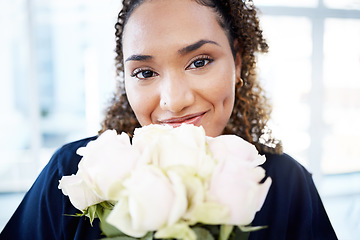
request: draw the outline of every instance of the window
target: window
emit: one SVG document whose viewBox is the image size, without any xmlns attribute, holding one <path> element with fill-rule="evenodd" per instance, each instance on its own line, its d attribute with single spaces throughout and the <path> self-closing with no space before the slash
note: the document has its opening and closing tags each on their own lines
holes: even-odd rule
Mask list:
<svg viewBox="0 0 360 240">
<path fill-rule="evenodd" d="M 359 147 L 360 127 L 358 123 L 360 118 L 360 37 L 360 19 L 349 19 L 329 18 L 325 20 L 324 29 L 324 103 L 323 116 L 325 125 L 329 129 L 325 132 L 323 145 L 325 150 L 322 161 L 322 167 L 324 171 L 332 173 L 345 172 L 360 171 L 360 151 Z"/>
<path fill-rule="evenodd" d="M 271 125 L 274 130 L 274 134 L 283 140 L 285 151 L 302 163 L 312 172 L 327 211 L 339 239 L 356 239 L 360 234 L 359 230 L 360 202 L 360 152 L 359 148 L 360 128 L 358 123 L 360 119 L 360 14 L 359 1 L 333 1 L 329 0 L 309 1 L 258 1 L 261 12 L 261 22 L 270 46 L 270 51 L 267 55 L 259 57 L 259 73 L 262 81 L 274 106 Z"/>
<path fill-rule="evenodd" d="M 0 23 L 1 29 L 7 29 L 1 33 L 0 44 L 1 83 L 0 94 L 0 110 L 2 114 L 0 123 L 3 127 L 0 143 L 0 192 L 26 191 L 31 185 L 42 168 L 49 160 L 54 151 L 64 143 L 88 136 L 95 135 L 99 129 L 103 111 L 115 87 L 115 79 L 114 54 L 115 45 L 114 26 L 120 6 L 119 2 L 114 0 L 70 1 L 42 0 L 33 1 L 18 0 L 9 2 L 1 0 L 0 7 L 1 16 Z"/>
<path fill-rule="evenodd" d="M 344 0 L 340 1 L 336 0 L 324 0 L 325 5 L 330 8 L 341 9 L 346 9 L 350 10 L 353 9 L 360 10 L 360 2 L 357 0 Z"/>
<path fill-rule="evenodd" d="M 309 168 L 314 174 L 315 179 L 320 180 L 324 174 L 333 174 L 355 172 L 360 171 L 360 149 L 356 146 L 360 135 L 360 129 L 357 123 L 360 119 L 360 98 L 360 44 L 360 10 L 354 10 L 357 1 L 310 1 L 278 1 L 270 1 L 258 1 L 261 12 L 261 22 L 270 46 L 270 53 L 259 58 L 261 80 L 263 81 L 271 99 L 274 104 L 273 123 L 274 132 L 284 141 L 284 149 Z M 345 10 L 350 6 L 353 10 Z"/>
</svg>

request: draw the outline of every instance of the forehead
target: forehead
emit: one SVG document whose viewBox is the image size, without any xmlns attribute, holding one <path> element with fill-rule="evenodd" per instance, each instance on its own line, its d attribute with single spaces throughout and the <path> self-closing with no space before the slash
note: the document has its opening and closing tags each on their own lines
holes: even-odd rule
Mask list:
<svg viewBox="0 0 360 240">
<path fill-rule="evenodd" d="M 169 44 L 182 46 L 202 39 L 216 40 L 227 39 L 226 34 L 218 22 L 217 14 L 210 8 L 199 4 L 192 0 L 148 0 L 143 3 L 133 11 L 124 29 L 123 40 L 124 56 L 129 51 L 141 51 L 148 47 L 164 44 Z"/>
</svg>

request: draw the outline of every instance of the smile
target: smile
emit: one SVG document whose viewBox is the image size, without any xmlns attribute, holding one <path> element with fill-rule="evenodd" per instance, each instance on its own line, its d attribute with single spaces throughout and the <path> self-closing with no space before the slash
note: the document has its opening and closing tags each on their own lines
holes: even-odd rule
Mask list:
<svg viewBox="0 0 360 240">
<path fill-rule="evenodd" d="M 196 126 L 200 126 L 201 121 L 206 112 L 202 112 L 202 113 L 193 114 L 184 116 L 183 117 L 175 118 L 164 120 L 159 121 L 160 124 L 165 125 L 169 125 L 173 127 L 178 127 L 182 125 L 180 124 L 192 124 Z"/>
</svg>

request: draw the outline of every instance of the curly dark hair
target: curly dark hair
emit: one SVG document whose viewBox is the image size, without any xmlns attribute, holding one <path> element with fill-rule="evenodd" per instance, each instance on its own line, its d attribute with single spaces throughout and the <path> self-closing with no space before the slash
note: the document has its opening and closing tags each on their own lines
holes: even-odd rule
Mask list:
<svg viewBox="0 0 360 240">
<path fill-rule="evenodd" d="M 234 108 L 231 116 L 224 130 L 223 134 L 235 134 L 254 144 L 260 152 L 282 153 L 282 146 L 280 141 L 272 137 L 271 130 L 267 127 L 267 123 L 270 117 L 271 108 L 265 95 L 257 79 L 256 68 L 256 52 L 264 53 L 268 51 L 268 46 L 260 28 L 256 8 L 251 0 L 193 0 L 200 4 L 211 8 L 218 16 L 218 22 L 227 34 L 234 58 L 240 52 L 242 61 L 241 74 L 243 81 L 243 85 L 237 85 L 236 87 Z M 118 16 L 117 23 L 115 24 L 116 48 L 116 67 L 118 79 L 118 85 L 117 90 L 106 113 L 106 117 L 103 123 L 101 133 L 107 129 L 114 129 L 119 132 L 124 131 L 130 134 L 133 133 L 134 129 L 140 126 L 128 102 L 125 90 L 123 75 L 124 67 L 123 62 L 122 41 L 123 31 L 128 19 L 135 8 L 142 4 L 145 0 L 123 0 L 123 7 Z"/>
</svg>

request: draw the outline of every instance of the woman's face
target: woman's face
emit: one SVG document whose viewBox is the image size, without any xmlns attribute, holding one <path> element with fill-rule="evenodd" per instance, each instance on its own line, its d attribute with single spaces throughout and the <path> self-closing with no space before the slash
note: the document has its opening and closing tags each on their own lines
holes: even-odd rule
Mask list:
<svg viewBox="0 0 360 240">
<path fill-rule="evenodd" d="M 134 10 L 125 27 L 123 37 L 124 75 L 126 92 L 129 102 L 138 120 L 142 126 L 150 124 L 168 124 L 176 127 L 183 123 L 188 123 L 204 127 L 207 136 L 217 136 L 221 134 L 229 119 L 233 109 L 235 90 L 235 81 L 240 75 L 241 63 L 238 57 L 235 63 L 227 36 L 217 20 L 216 14 L 208 7 L 200 5 L 191 0 L 154 0 L 146 1 Z"/>
</svg>

